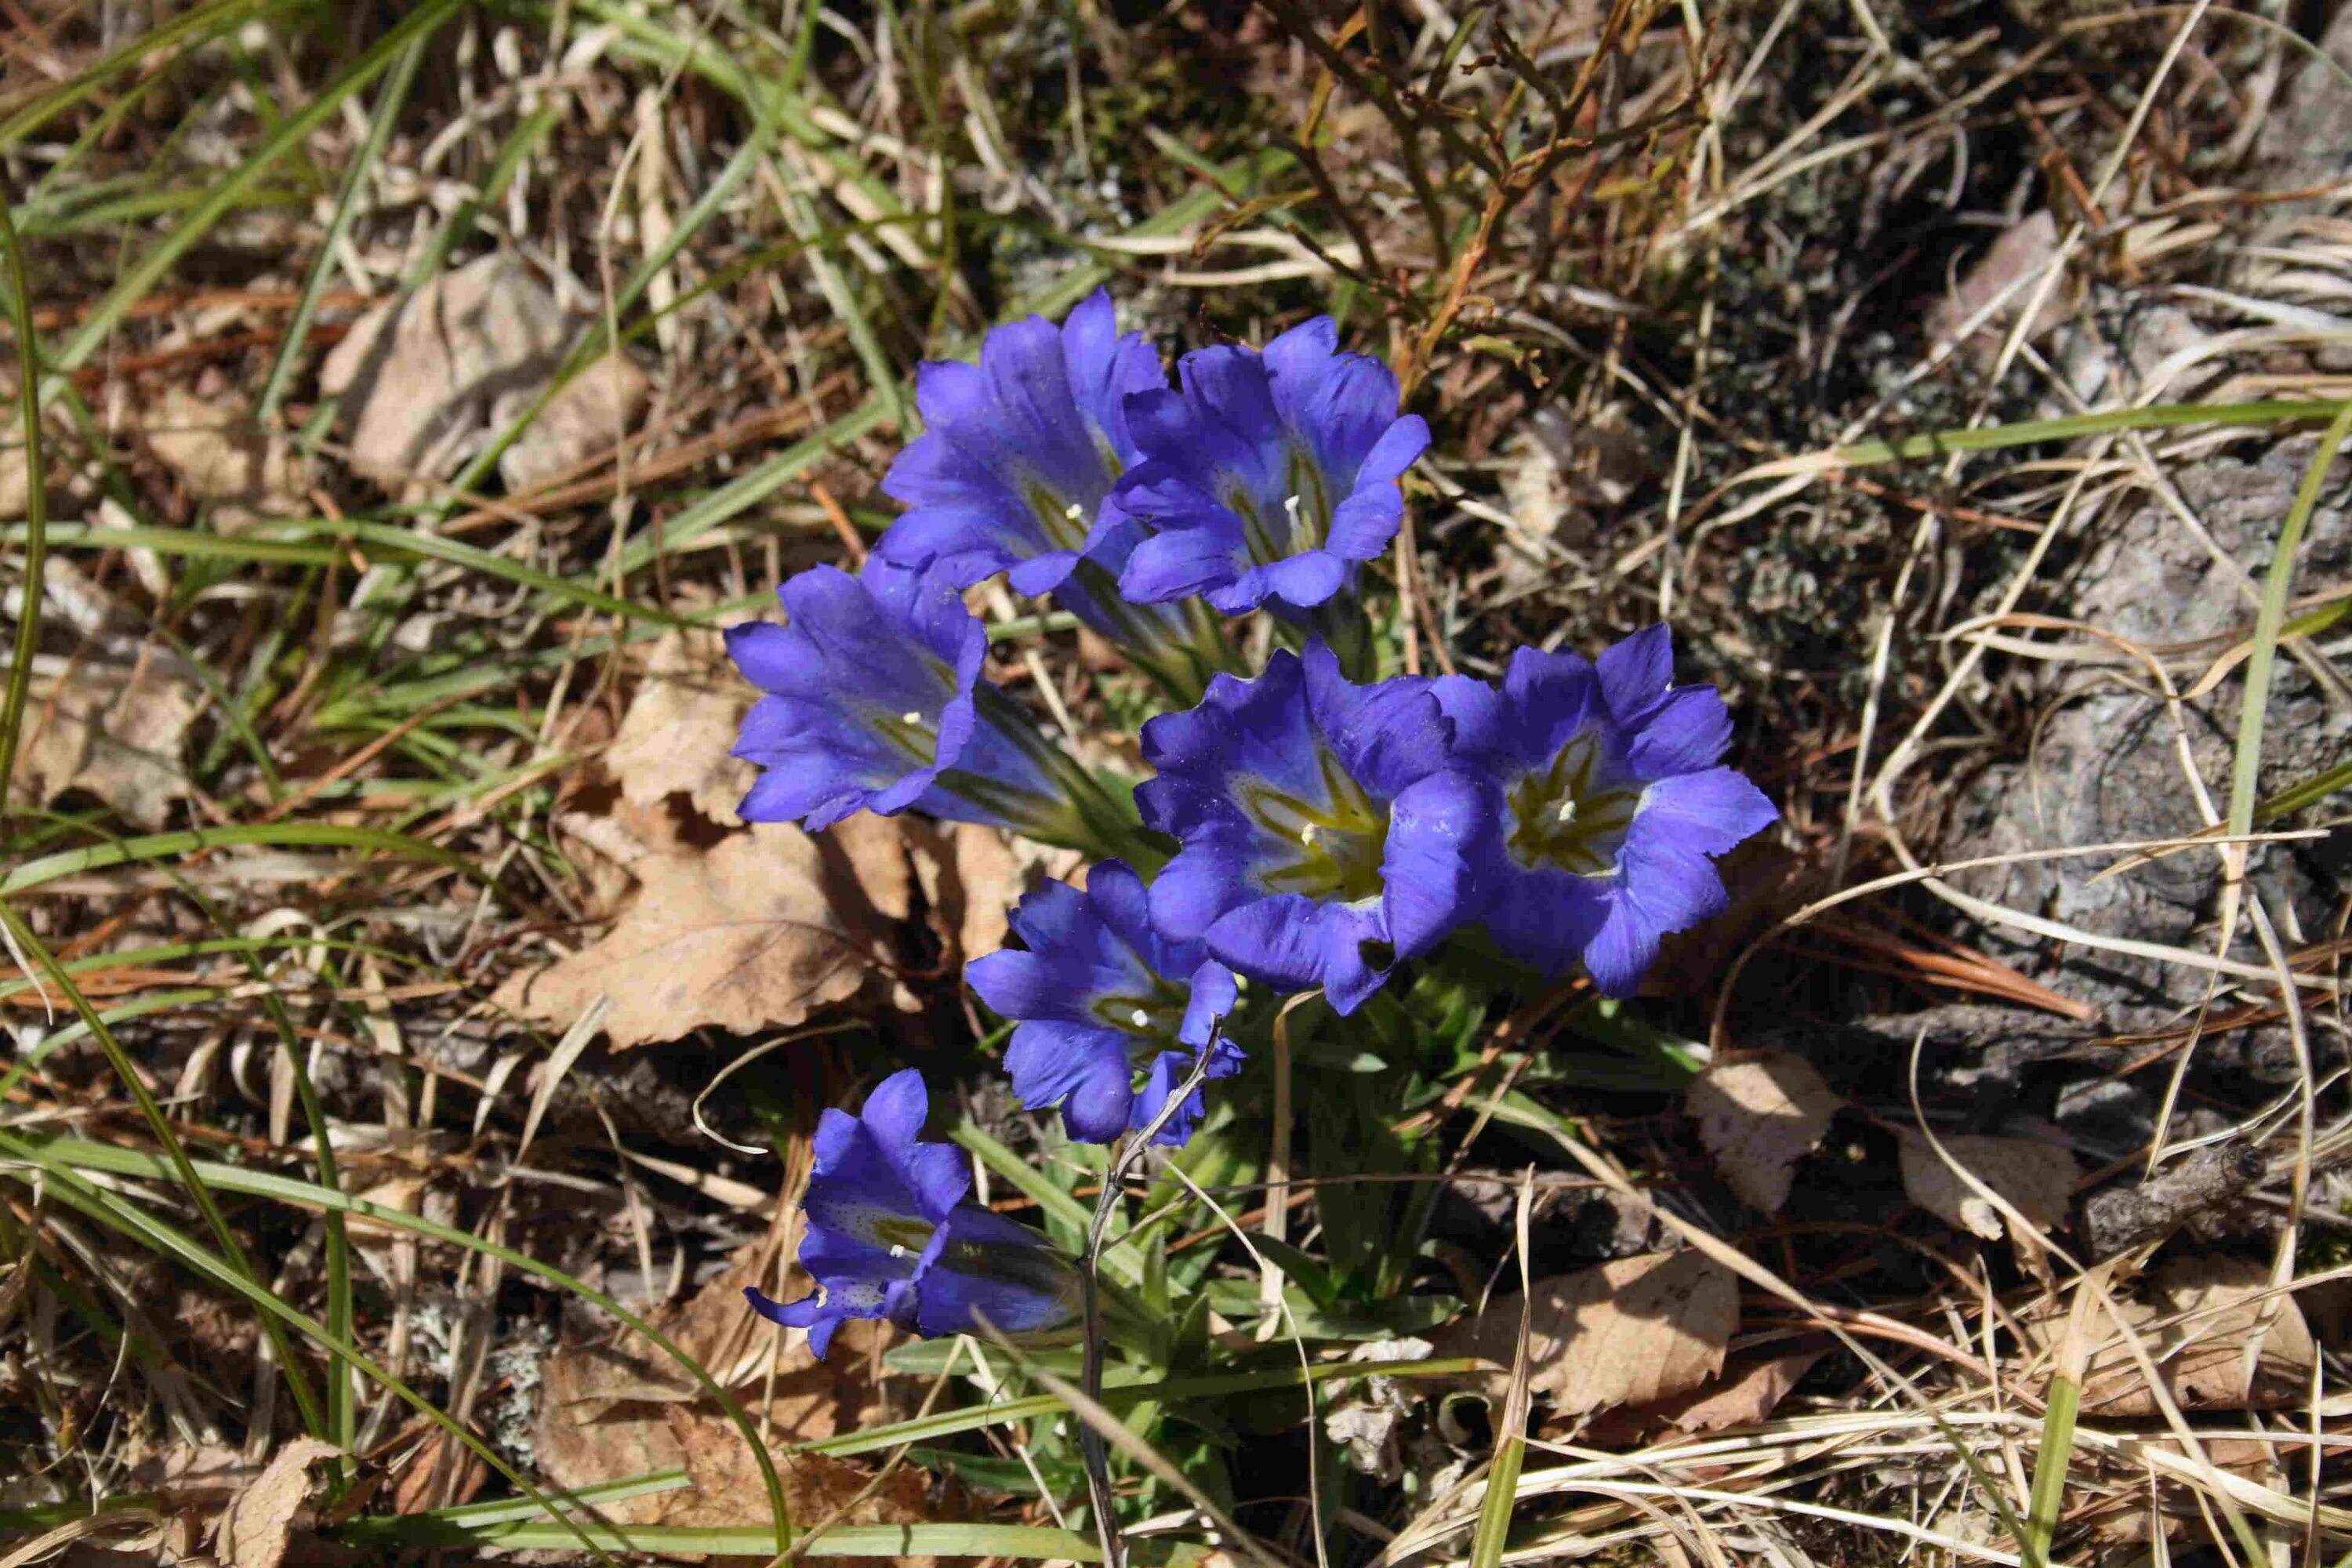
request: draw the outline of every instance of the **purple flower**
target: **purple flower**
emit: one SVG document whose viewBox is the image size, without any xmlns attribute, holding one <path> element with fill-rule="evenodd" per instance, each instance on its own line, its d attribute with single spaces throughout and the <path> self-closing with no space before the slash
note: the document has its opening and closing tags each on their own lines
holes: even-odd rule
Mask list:
<svg viewBox="0 0 2352 1568">
<path fill-rule="evenodd" d="M 1076 1279 L 1041 1235 L 964 1200 L 971 1181 L 965 1156 L 950 1145 L 919 1141 L 929 1100 L 919 1072 L 906 1068 L 877 1084 L 856 1117 L 830 1108 L 820 1118 L 812 1177 L 802 1206 L 807 1223 L 798 1261 L 823 1289 L 800 1300 L 780 1304 L 753 1289 L 745 1291 L 752 1309 L 779 1324 L 806 1329 L 812 1352 L 823 1359 L 837 1324 L 849 1318 L 887 1319 L 928 1337 L 975 1330 L 981 1318 L 1003 1332 L 1026 1332 L 1052 1326 L 1071 1315 L 1069 1295 Z"/>
<path fill-rule="evenodd" d="M 1006 1058 L 1015 1092 L 1033 1109 L 1060 1104 L 1068 1132 L 1082 1142 L 1107 1142 L 1155 1119 L 1236 998 L 1235 976 L 1194 942 L 1170 941 L 1152 929 L 1145 885 L 1125 863 L 1108 859 L 1091 868 L 1085 892 L 1055 881 L 1027 896 L 1012 910 L 1011 924 L 1027 949 L 999 951 L 970 963 L 966 973 L 974 990 L 1000 1015 L 1018 1021 Z M 1158 1135 L 1160 1144 L 1185 1143 L 1202 1111 L 1198 1091 Z M 1239 1070 L 1243 1053 L 1218 1036 L 1209 1076 L 1222 1078 Z M 1139 1070 L 1148 1075 L 1142 1093 L 1134 1087 Z"/>
<path fill-rule="evenodd" d="M 1428 429 L 1419 416 L 1398 416 L 1399 383 L 1388 367 L 1371 357 L 1338 352 L 1336 323 L 1322 316 L 1280 335 L 1260 353 L 1241 347 L 1215 346 L 1186 355 L 1181 364 L 1181 391 L 1142 391 L 1129 401 L 1126 414 L 1144 460 L 1121 480 L 1117 500 L 1154 531 L 1135 547 L 1119 578 L 1120 590 L 1130 601 L 1156 603 L 1198 594 L 1226 615 L 1240 614 L 1267 602 L 1298 611 L 1323 604 L 1350 585 L 1356 564 L 1381 555 L 1396 533 L 1403 514 L 1399 479 L 1428 445 Z"/>
<path fill-rule="evenodd" d="M 918 372 L 917 400 L 927 431 L 899 453 L 882 488 L 911 509 L 887 530 L 875 547 L 876 568 L 901 573 L 937 570 L 960 587 L 1004 570 L 1014 591 L 1033 596 L 1047 594 L 1177 689 L 1194 693 L 1223 659 L 1213 618 L 1196 609 L 1129 604 L 1117 592 L 1118 576 L 1146 533 L 1113 497 L 1114 483 L 1139 456 L 1129 433 L 1127 399 L 1136 392 L 1165 390 L 1166 377 L 1156 351 L 1138 333 L 1118 334 L 1111 298 L 1099 289 L 1074 309 L 1061 328 L 1035 316 L 993 329 L 983 338 L 979 364 L 927 361 Z"/>
<path fill-rule="evenodd" d="M 1634 633 L 1590 662 L 1576 655 L 1522 648 L 1512 658 L 1501 691 L 1461 677 L 1436 682 L 1436 696 L 1457 722 L 1460 745 L 1483 759 L 1502 826 L 1486 861 L 1492 893 L 1485 921 L 1498 944 L 1516 958 L 1557 975 L 1580 958 L 1603 993 L 1630 995 L 1656 955 L 1661 939 L 1720 911 L 1727 900 L 1713 859 L 1778 820 L 1769 800 L 1743 774 L 1717 763 L 1731 736 L 1728 711 L 1712 687 L 1674 688 L 1671 635 L 1663 624 Z"/>
<path fill-rule="evenodd" d="M 1124 405 L 1129 394 L 1166 387 L 1159 355 L 1139 333 L 1118 334 L 1108 293 L 1099 289 L 1073 310 L 1060 329 L 1037 316 L 994 328 L 983 338 L 979 364 L 927 361 L 918 371 L 917 401 L 927 432 L 901 451 L 883 483 L 884 491 L 913 509 L 885 531 L 876 553 L 908 567 L 937 561 L 961 584 L 1008 570 L 1013 590 L 1033 596 L 1054 591 L 1069 577 L 1079 558 L 1118 528 L 1124 513 L 1106 501 L 1121 472 L 1137 459 Z"/>
<path fill-rule="evenodd" d="M 1423 953 L 1456 926 L 1477 918 L 1484 893 L 1478 868 L 1491 863 L 1495 814 L 1486 782 L 1454 769 L 1454 730 L 1425 679 L 1399 679 L 1363 688 L 1346 681 L 1328 648 L 1315 641 L 1302 658 L 1282 650 L 1255 681 L 1219 676 L 1200 708 L 1152 719 L 1142 731 L 1144 754 L 1160 773 L 1137 790 L 1146 824 L 1180 840 L 1181 848 L 1150 889 L 1153 925 L 1173 941 L 1202 940 L 1212 955 L 1246 974 L 1294 990 L 1320 985 L 1336 1011 L 1347 1015 L 1380 986 L 1395 957 Z"/>
<path fill-rule="evenodd" d="M 859 579 L 827 565 L 800 573 L 778 588 L 788 624 L 750 623 L 727 628 L 728 651 L 740 671 L 766 693 L 747 716 L 733 752 L 764 769 L 739 809 L 751 821 L 802 821 L 814 831 L 865 808 L 888 816 L 914 806 L 941 817 L 993 824 L 1055 837 L 1069 811 L 1038 739 L 1009 728 L 982 699 L 993 693 L 979 678 L 986 647 L 985 630 L 965 607 L 953 584 L 935 574 L 894 574 Z"/>
</svg>

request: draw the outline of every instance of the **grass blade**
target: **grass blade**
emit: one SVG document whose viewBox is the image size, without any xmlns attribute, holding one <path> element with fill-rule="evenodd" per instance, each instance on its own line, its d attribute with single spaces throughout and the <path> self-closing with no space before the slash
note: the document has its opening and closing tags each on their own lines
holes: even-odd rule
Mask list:
<svg viewBox="0 0 2352 1568">
<path fill-rule="evenodd" d="M 379 829 L 330 823 L 277 823 L 190 829 L 153 834 L 60 852 L 22 863 L 0 879 L 0 900 L 64 878 L 140 860 L 159 859 L 200 849 L 241 846 L 322 847 L 360 848 L 427 861 L 478 879 L 482 874 L 467 858 L 423 840 Z"/>
<path fill-rule="evenodd" d="M 47 498 L 40 426 L 40 347 L 34 322 L 27 281 L 8 204 L 0 200 L 0 247 L 4 247 L 9 274 L 5 304 L 14 327 L 20 360 L 18 392 L 27 478 L 23 606 L 17 623 L 4 704 L 0 706 L 0 824 L 5 821 L 41 615 L 47 542 Z"/>
<path fill-rule="evenodd" d="M 396 61 L 385 83 L 365 138 L 355 153 L 331 216 L 320 241 L 319 250 L 267 375 L 257 408 L 257 417 L 265 429 L 270 428 L 307 341 L 309 328 L 327 282 L 334 270 L 336 251 L 358 211 L 360 195 L 383 153 L 411 90 L 431 39 L 429 32 L 415 38 Z"/>
</svg>

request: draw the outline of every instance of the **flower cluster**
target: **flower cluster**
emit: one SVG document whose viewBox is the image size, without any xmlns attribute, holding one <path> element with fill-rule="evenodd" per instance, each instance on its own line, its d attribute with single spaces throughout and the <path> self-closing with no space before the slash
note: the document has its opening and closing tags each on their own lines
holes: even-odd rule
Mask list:
<svg viewBox="0 0 2352 1568">
<path fill-rule="evenodd" d="M 1010 911 L 1018 946 L 971 962 L 971 988 L 1013 1027 L 1005 1060 L 1016 1093 L 1083 1141 L 1108 1143 L 1157 1122 L 1161 1142 L 1183 1143 L 1206 1112 L 1198 1083 L 1242 1070 L 1244 979 L 1281 995 L 1316 990 L 1341 1016 L 1356 1011 L 1403 964 L 1474 929 L 1509 959 L 1554 977 L 1580 965 L 1605 994 L 1634 992 L 1666 936 L 1725 905 L 1716 858 L 1775 820 L 1762 793 L 1722 762 L 1730 718 L 1712 688 L 1675 686 L 1667 628 L 1638 631 L 1595 658 L 1520 648 L 1496 685 L 1460 677 L 1365 679 L 1369 642 L 1337 649 L 1319 633 L 1343 624 L 1361 566 L 1387 550 L 1402 520 L 1402 479 L 1430 438 L 1384 364 L 1341 350 L 1328 318 L 1286 331 L 1260 350 L 1222 345 L 1184 356 L 1173 389 L 1141 336 L 1118 333 L 1108 297 L 1097 292 L 1058 327 L 1035 318 L 989 333 L 976 364 L 925 364 L 916 390 L 927 429 L 894 463 L 883 488 L 907 506 L 856 577 L 819 566 L 780 588 L 788 623 L 736 627 L 730 652 L 765 696 L 746 720 L 736 752 L 763 768 L 742 816 L 822 828 L 861 808 L 984 822 L 1084 849 L 1094 859 L 1081 887 L 1052 882 Z M 825 1113 L 801 1260 L 824 1293 L 762 1312 L 808 1330 L 819 1354 L 842 1318 L 881 1317 L 933 1334 L 986 1321 L 1002 1330 L 1036 1328 L 1065 1314 L 1059 1267 L 1036 1236 L 963 1201 L 971 1179 L 952 1150 L 916 1139 L 927 1107 L 919 1079 L 901 1072 L 877 1088 L 860 1117 Z M 989 637 L 962 591 L 1001 572 L 1015 592 L 1052 597 L 1156 680 L 1176 705 L 1143 724 L 1140 752 L 1155 775 L 1129 791 L 1089 772 L 983 675 Z M 1223 616 L 1269 610 L 1286 642 L 1254 676 L 1237 672 Z"/>
</svg>

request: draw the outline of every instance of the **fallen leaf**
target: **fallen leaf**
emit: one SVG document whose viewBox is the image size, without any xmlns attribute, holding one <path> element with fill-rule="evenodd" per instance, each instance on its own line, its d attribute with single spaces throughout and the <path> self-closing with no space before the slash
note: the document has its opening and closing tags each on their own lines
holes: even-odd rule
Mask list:
<svg viewBox="0 0 2352 1568">
<path fill-rule="evenodd" d="M 943 939 L 954 944 L 955 955 L 969 959 L 994 952 L 1005 943 L 1012 905 L 1046 880 L 1076 880 L 1083 858 L 1074 851 L 1043 845 L 981 824 L 915 823 L 908 834 L 916 873 Z"/>
<path fill-rule="evenodd" d="M 2148 1476 L 2157 1482 L 2154 1508 L 2145 1486 L 2093 1499 L 2080 1513 L 2069 1510 L 2068 1526 L 2085 1530 L 2090 1540 L 2109 1546 L 2149 1542 L 2158 1518 L 2168 1540 L 2211 1542 L 2210 1495 L 2151 1468 Z M 2279 1446 L 2258 1439 L 2207 1436 L 2200 1443 L 2205 1463 L 2241 1480 L 2272 1489 L 2282 1489 L 2278 1471 Z M 2187 1458 L 2184 1445 L 2169 1434 L 2151 1434 L 2137 1439 L 2143 1449 Z"/>
<path fill-rule="evenodd" d="M 20 437 L 13 443 L 0 442 L 0 522 L 23 521 L 28 509 L 30 490 L 30 475 L 24 445 Z"/>
<path fill-rule="evenodd" d="M 2055 327 L 2073 314 L 2066 277 L 2038 276 L 2057 257 L 2059 237 L 2054 215 L 2044 208 L 2004 231 L 1982 257 L 1964 274 L 1954 291 L 1930 308 L 1926 321 L 1929 340 L 1939 346 L 1948 342 L 1969 321 L 2015 285 L 2015 290 L 1970 333 L 1968 347 L 1973 355 L 1988 358 L 1997 353 L 2010 330 L 2039 295 L 2041 303 L 2024 338 L 2030 342 Z"/>
<path fill-rule="evenodd" d="M 521 260 L 502 253 L 487 256 L 369 310 L 330 353 L 320 373 L 320 392 L 339 398 L 353 467 L 398 490 L 421 478 L 446 477 L 489 435 L 501 398 L 533 395 L 553 375 L 579 321 Z"/>
<path fill-rule="evenodd" d="M 309 1503 L 313 1487 L 310 1467 L 340 1452 L 333 1445 L 308 1436 L 297 1438 L 281 1448 L 260 1474 L 234 1500 L 220 1519 L 215 1553 L 228 1568 L 279 1568 L 287 1554 L 298 1517 Z"/>
<path fill-rule="evenodd" d="M 682 1466 L 684 1453 L 662 1413 L 664 1405 L 685 1395 L 677 1387 L 662 1384 L 663 1399 L 646 1400 L 628 1397 L 646 1384 L 646 1369 L 603 1346 L 565 1346 L 545 1363 L 532 1448 L 541 1476 L 549 1485 L 570 1490 Z M 663 1503 L 657 1493 L 612 1501 L 599 1508 L 603 1515 L 617 1524 L 647 1524 L 657 1519 Z"/>
<path fill-rule="evenodd" d="M 235 533 L 270 519 L 301 515 L 313 510 L 308 500 L 310 479 L 308 462 L 284 437 L 275 438 L 257 423 L 247 402 L 232 392 L 208 399 L 189 387 L 173 386 L 144 412 L 141 427 L 150 448 L 176 476 L 218 531 Z"/>
<path fill-rule="evenodd" d="M 697 628 L 668 631 L 655 641 L 648 654 L 646 673 L 603 760 L 628 803 L 651 807 L 672 795 L 682 795 L 707 819 L 730 826 L 741 823 L 735 810 L 755 774 L 752 765 L 729 755 L 755 692 L 727 660 L 719 634 Z"/>
<path fill-rule="evenodd" d="M 2192 1255 L 2168 1259 L 2150 1279 L 2147 1301 L 2119 1303 L 2124 1318 L 2142 1341 L 2175 1401 L 2183 1408 L 2235 1410 L 2293 1407 L 2305 1399 L 2316 1350 L 2307 1324 L 2293 1295 L 2271 1296 L 2269 1266 L 2250 1258 Z M 2085 1415 L 2139 1417 L 2160 1414 L 2134 1353 L 2105 1312 L 2094 1316 L 2090 1334 L 2093 1352 L 2084 1367 L 2081 1404 Z M 2036 1325 L 2036 1338 L 2063 1334 L 2063 1314 Z"/>
<path fill-rule="evenodd" d="M 652 381 L 628 356 L 617 353 L 593 363 L 552 395 L 518 440 L 500 457 L 499 472 L 510 490 L 521 491 L 566 473 L 592 457 L 613 449 L 632 428 L 650 400 Z M 524 394 L 506 395 L 492 410 L 493 422 L 502 426 L 526 410 L 538 393 L 535 387 Z"/>
<path fill-rule="evenodd" d="M 1832 1346 L 1826 1339 L 1809 1340 L 1777 1354 L 1751 1358 L 1727 1365 L 1719 1375 L 1688 1391 L 1649 1404 L 1610 1413 L 1584 1430 L 1580 1441 L 1595 1446 L 1632 1445 L 1667 1426 L 1691 1435 L 1762 1423 Z"/>
<path fill-rule="evenodd" d="M 189 786 L 184 763 L 184 738 L 203 706 L 196 689 L 150 665 L 129 672 L 85 668 L 63 683 L 36 679 L 25 718 L 25 746 L 11 792 L 37 805 L 47 805 L 70 790 L 85 791 L 114 809 L 126 821 L 145 830 L 163 826 L 173 804 L 185 796 Z"/>
<path fill-rule="evenodd" d="M 572 1489 L 698 1463 L 696 1489 L 714 1495 L 697 1503 L 690 1493 L 653 1493 L 607 1505 L 618 1523 L 674 1522 L 698 1510 L 748 1513 L 724 1523 L 765 1522 L 768 1504 L 754 1464 L 704 1390 L 650 1341 L 631 1332 L 612 1342 L 561 1346 L 546 1363 L 533 1443 L 541 1473 L 552 1485 Z M 818 1363 L 798 1333 L 777 1343 L 778 1331 L 750 1311 L 741 1294 L 746 1284 L 774 1289 L 773 1267 L 780 1238 L 774 1231 L 738 1249 L 727 1268 L 684 1303 L 664 1306 L 650 1321 L 737 1398 L 756 1422 L 764 1415 L 772 1450 L 822 1438 L 866 1419 L 878 1396 L 866 1369 L 896 1331 L 864 1321 L 843 1324 L 832 1363 Z M 755 1504 L 736 1507 L 740 1493 L 724 1441 L 705 1426 L 725 1434 L 751 1475 Z M 797 1525 L 811 1522 L 792 1480 L 809 1457 L 782 1465 Z M 808 1288 L 796 1275 L 787 1297 Z M 872 1472 L 853 1467 L 860 1487 Z"/>
<path fill-rule="evenodd" d="M 568 1026 L 601 994 L 611 1001 L 604 1030 L 615 1049 L 679 1038 L 694 1028 L 710 1026 L 743 1033 L 797 1025 L 816 1010 L 856 994 L 885 949 L 888 925 L 845 865 L 829 858 L 815 839 L 787 824 L 758 824 L 708 848 L 647 855 L 632 868 L 641 885 L 604 937 L 542 971 L 515 974 L 497 992 L 496 1004 L 527 1018 Z"/>
<path fill-rule="evenodd" d="M 1805 1059 L 1781 1051 L 1714 1063 L 1686 1090 L 1685 1109 L 1697 1123 L 1698 1133 L 1727 1184 L 1745 1202 L 1767 1215 L 1779 1213 L 1790 1193 L 1795 1163 L 1818 1145 L 1843 1100 Z"/>
<path fill-rule="evenodd" d="M 691 1481 L 688 1488 L 661 1495 L 658 1522 L 664 1526 L 709 1529 L 769 1525 L 773 1515 L 762 1475 L 749 1446 L 732 1424 L 716 1416 L 672 1407 L 666 1417 Z M 902 1464 L 888 1474 L 869 1496 L 861 1496 L 877 1474 L 866 1466 L 821 1455 L 798 1455 L 777 1466 L 793 1524 L 802 1531 L 835 1518 L 841 1526 L 940 1522 L 948 1515 L 929 1503 L 934 1477 L 917 1466 Z M 900 1563 L 936 1563 L 936 1557 L 895 1557 Z"/>
<path fill-rule="evenodd" d="M 2046 1233 L 2064 1220 L 2077 1173 L 2072 1154 L 2063 1143 L 2029 1139 L 1969 1135 L 1939 1135 L 1944 1153 L 2011 1205 L 2038 1229 Z M 1900 1137 L 1900 1170 L 1907 1196 L 1914 1204 L 1954 1226 L 1989 1240 L 1999 1240 L 2007 1231 L 2000 1210 L 1963 1180 L 1921 1135 L 1906 1128 Z"/>
<path fill-rule="evenodd" d="M 1730 1271 L 1695 1250 L 1643 1255 L 1534 1282 L 1528 1347 L 1531 1392 L 1549 1400 L 1557 1415 L 1578 1415 L 1620 1404 L 1644 1404 L 1697 1386 L 1721 1370 L 1738 1313 L 1738 1283 Z M 1507 1369 L 1514 1360 L 1521 1312 L 1517 1299 L 1495 1300 L 1477 1320 L 1439 1331 L 1439 1356 L 1479 1356 Z M 1497 1389 L 1507 1380 L 1489 1377 Z"/>
</svg>

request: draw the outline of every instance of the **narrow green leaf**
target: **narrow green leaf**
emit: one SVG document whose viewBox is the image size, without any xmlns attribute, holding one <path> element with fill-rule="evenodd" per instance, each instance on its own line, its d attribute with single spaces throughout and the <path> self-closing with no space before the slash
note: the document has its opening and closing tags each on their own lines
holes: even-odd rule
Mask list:
<svg viewBox="0 0 2352 1568">
<path fill-rule="evenodd" d="M 22 863 L 0 879 L 0 899 L 17 894 L 60 879 L 142 860 L 159 860 L 201 849 L 237 846 L 320 847 L 354 848 L 425 860 L 479 880 L 482 872 L 466 857 L 417 838 L 368 827 L 342 824 L 285 822 L 231 826 L 157 833 L 55 853 Z"/>
</svg>

